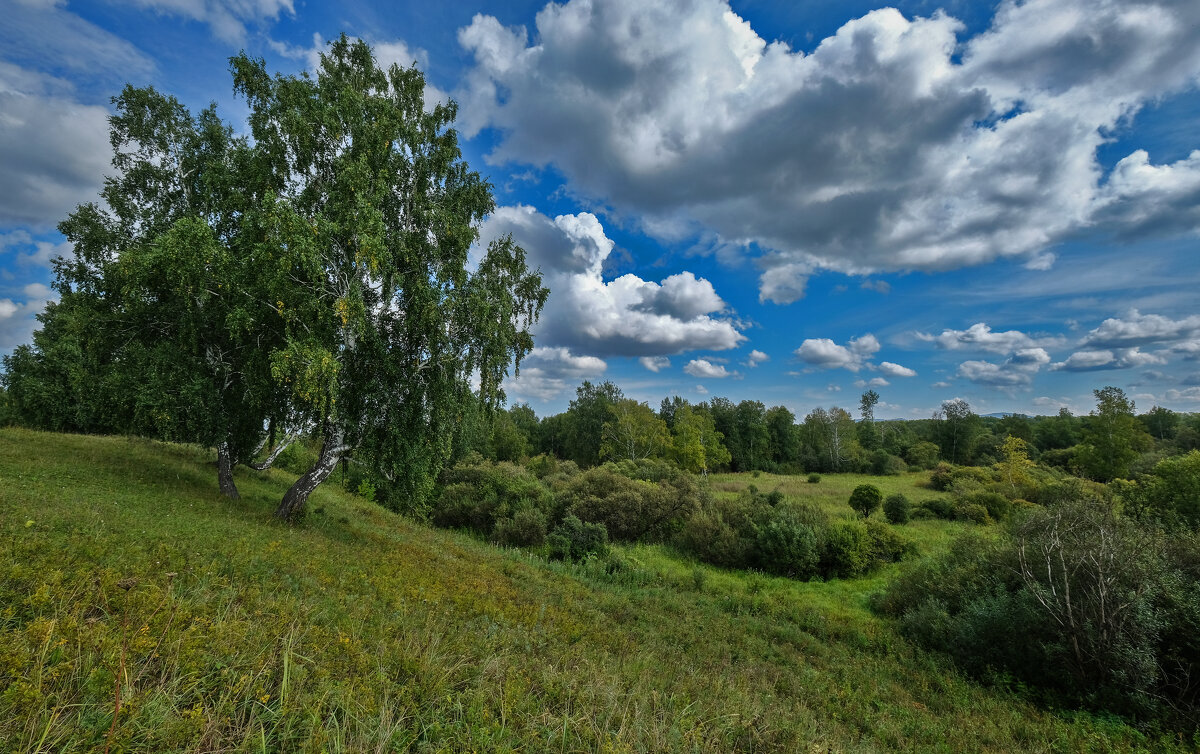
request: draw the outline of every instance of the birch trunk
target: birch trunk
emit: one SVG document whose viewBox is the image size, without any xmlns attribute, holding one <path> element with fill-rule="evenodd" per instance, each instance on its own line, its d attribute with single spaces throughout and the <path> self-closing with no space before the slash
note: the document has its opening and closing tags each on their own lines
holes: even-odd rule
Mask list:
<svg viewBox="0 0 1200 754">
<path fill-rule="evenodd" d="M 291 486 L 285 494 L 275 514 L 277 518 L 290 521 L 303 515 L 308 497 L 334 470 L 346 449 L 344 442 L 344 432 L 341 428 L 327 427 L 321 451 L 316 463 Z"/>
<path fill-rule="evenodd" d="M 221 494 L 231 499 L 240 499 L 240 495 L 237 489 L 233 476 L 233 468 L 234 464 L 227 441 L 217 445 L 218 457 L 218 483 Z"/>
</svg>

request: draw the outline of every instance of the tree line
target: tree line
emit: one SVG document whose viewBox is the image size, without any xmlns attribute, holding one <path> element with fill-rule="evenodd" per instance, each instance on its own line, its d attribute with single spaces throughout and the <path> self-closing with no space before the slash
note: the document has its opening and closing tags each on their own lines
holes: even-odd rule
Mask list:
<svg viewBox="0 0 1200 754">
<path fill-rule="evenodd" d="M 1180 414 L 1157 405 L 1141 415 L 1121 389 L 1109 386 L 1095 391 L 1096 407 L 1089 415 L 1075 416 L 1065 408 L 1051 416 L 980 417 L 965 400 L 946 401 L 929 420 L 877 420 L 873 414 L 880 397 L 873 389 L 862 394 L 856 415 L 838 406 L 814 408 L 801 419 L 785 406 L 768 407 L 760 401 L 717 397 L 694 404 L 676 395 L 662 400 L 657 410 L 626 396 L 611 380 L 596 384 L 584 381 L 565 412 L 539 418 L 527 404 L 518 404 L 483 421 L 469 418 L 458 428 L 455 458 L 474 452 L 491 459 L 513 461 L 543 452 L 588 468 L 606 461 L 664 459 L 696 474 L 711 471 L 760 471 L 794 473 L 850 472 L 892 474 L 914 469 L 933 469 L 940 462 L 972 466 L 990 466 L 1010 458 L 1014 440 L 1030 459 L 1098 481 L 1127 478 L 1169 456 L 1200 448 L 1200 414 Z"/>
</svg>

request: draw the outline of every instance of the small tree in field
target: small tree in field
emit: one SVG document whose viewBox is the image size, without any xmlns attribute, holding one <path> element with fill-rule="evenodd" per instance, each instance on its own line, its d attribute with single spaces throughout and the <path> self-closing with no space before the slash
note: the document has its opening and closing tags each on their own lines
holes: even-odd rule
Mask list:
<svg viewBox="0 0 1200 754">
<path fill-rule="evenodd" d="M 850 496 L 849 503 L 851 507 L 865 518 L 882 506 L 883 496 L 879 488 L 873 485 L 864 484 L 856 487 Z"/>
</svg>

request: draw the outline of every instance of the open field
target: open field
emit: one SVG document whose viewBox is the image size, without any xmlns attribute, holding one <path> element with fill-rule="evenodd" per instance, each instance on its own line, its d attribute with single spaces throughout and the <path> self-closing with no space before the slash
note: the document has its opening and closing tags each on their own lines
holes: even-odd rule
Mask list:
<svg viewBox="0 0 1200 754">
<path fill-rule="evenodd" d="M 693 565 L 660 545 L 620 548 L 627 567 L 610 574 L 596 563 L 552 564 L 410 522 L 329 485 L 314 493 L 309 518 L 293 528 L 272 522 L 270 513 L 291 477 L 284 472 L 238 472 L 241 502 L 219 499 L 210 456 L 195 448 L 119 438 L 85 437 L 0 429 L 0 750 L 18 752 L 157 751 L 732 752 L 1037 751 L 1074 752 L 1190 750 L 1183 742 L 1143 734 L 1114 719 L 1040 710 L 1009 691 L 981 687 L 905 641 L 864 606 L 890 572 L 865 580 L 805 583 Z M 763 475 L 713 478 L 714 485 L 796 485 L 834 511 L 857 481 L 828 475 L 819 484 Z M 963 524 L 920 521 L 910 535 L 934 549 Z M 915 476 L 877 480 L 884 485 L 915 485 Z"/>
</svg>

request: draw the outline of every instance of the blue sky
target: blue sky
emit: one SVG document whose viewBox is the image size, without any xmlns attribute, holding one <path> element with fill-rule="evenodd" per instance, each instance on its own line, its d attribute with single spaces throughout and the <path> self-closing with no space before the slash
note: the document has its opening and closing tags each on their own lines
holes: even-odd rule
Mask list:
<svg viewBox="0 0 1200 754">
<path fill-rule="evenodd" d="M 1200 5 L 1191 0 L 1027 0 L 1023 2 L 780 2 L 719 0 L 465 3 L 305 4 L 291 0 L 140 0 L 72 2 L 0 0 L 0 331 L 0 354 L 30 339 L 36 313 L 52 298 L 50 257 L 71 252 L 53 228 L 75 204 L 94 198 L 110 159 L 105 122 L 111 98 L 126 83 L 157 86 L 196 110 L 211 102 L 240 130 L 246 109 L 232 94 L 226 60 L 243 49 L 282 73 L 310 69 L 324 43 L 342 32 L 368 40 L 385 62 L 417 62 L 428 75 L 427 99 L 458 100 L 465 158 L 494 183 L 498 210 L 481 228 L 483 240 L 510 231 L 541 267 L 552 290 L 532 354 L 507 392 L 543 414 L 563 409 L 581 379 L 613 379 L 630 396 L 656 404 L 663 396 L 752 398 L 804 414 L 816 406 L 854 407 L 867 387 L 881 394 L 880 417 L 928 417 L 944 399 L 966 398 L 979 413 L 1088 411 L 1097 386 L 1122 386 L 1139 405 L 1200 412 L 1200 245 Z"/>
</svg>

